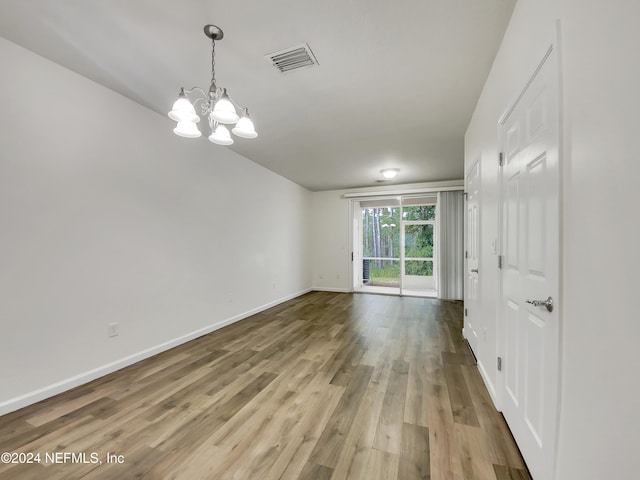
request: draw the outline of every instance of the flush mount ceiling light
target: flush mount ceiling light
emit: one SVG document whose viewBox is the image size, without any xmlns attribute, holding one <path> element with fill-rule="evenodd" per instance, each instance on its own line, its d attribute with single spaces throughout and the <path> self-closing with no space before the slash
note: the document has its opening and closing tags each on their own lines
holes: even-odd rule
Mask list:
<svg viewBox="0 0 640 480">
<path fill-rule="evenodd" d="M 168 115 L 173 120 L 177 122 L 174 133 L 185 138 L 197 138 L 202 135 L 196 124 L 201 120 L 200 116 L 206 117 L 212 134 L 208 137 L 211 142 L 221 145 L 231 145 L 234 141 L 226 125 L 235 124 L 231 131 L 236 136 L 250 139 L 258 136 L 247 109 L 238 105 L 227 93 L 226 88 L 217 87 L 215 80 L 215 41 L 223 39 L 223 31 L 215 25 L 206 25 L 203 32 L 212 42 L 211 67 L 211 82 L 208 92 L 196 87 L 189 89 L 181 88 L 179 95 Z M 199 103 L 200 114 L 196 113 L 196 107 Z M 194 98 L 193 103 L 188 99 L 189 94 Z"/>
<path fill-rule="evenodd" d="M 387 179 L 391 179 L 395 177 L 399 172 L 399 169 L 395 168 L 387 168 L 389 169 L 384 169 L 379 172 Z"/>
</svg>

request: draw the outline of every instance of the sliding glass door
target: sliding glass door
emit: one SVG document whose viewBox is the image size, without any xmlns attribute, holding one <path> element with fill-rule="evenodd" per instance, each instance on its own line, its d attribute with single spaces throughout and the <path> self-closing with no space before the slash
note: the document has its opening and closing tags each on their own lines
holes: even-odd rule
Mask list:
<svg viewBox="0 0 640 480">
<path fill-rule="evenodd" d="M 380 293 L 435 296 L 437 292 L 436 270 L 437 262 L 437 244 L 436 240 L 437 218 L 436 196 L 430 196 L 375 199 L 369 199 L 360 201 L 356 210 L 356 237 L 359 243 L 354 250 L 358 252 L 356 265 L 359 270 L 359 276 L 356 280 L 356 290 Z"/>
</svg>

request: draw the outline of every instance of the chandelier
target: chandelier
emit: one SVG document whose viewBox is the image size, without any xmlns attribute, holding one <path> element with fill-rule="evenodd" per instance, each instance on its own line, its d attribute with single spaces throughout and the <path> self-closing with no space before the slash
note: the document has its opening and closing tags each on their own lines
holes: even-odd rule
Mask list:
<svg viewBox="0 0 640 480">
<path fill-rule="evenodd" d="M 173 132 L 181 137 L 190 138 L 197 138 L 202 135 L 197 125 L 202 116 L 208 119 L 211 133 L 208 139 L 215 144 L 224 145 L 232 145 L 234 141 L 226 125 L 234 125 L 231 131 L 234 135 L 244 138 L 254 138 L 258 136 L 247 109 L 238 105 L 227 93 L 226 88 L 217 87 L 215 79 L 215 41 L 223 39 L 223 31 L 215 25 L 206 25 L 203 32 L 212 42 L 211 67 L 211 83 L 207 94 L 204 90 L 196 87 L 189 89 L 181 88 L 177 99 L 167 116 L 178 123 Z M 188 99 L 189 94 L 194 98 L 193 103 Z M 196 113 L 196 107 L 200 108 L 200 114 Z M 240 116 L 236 108 L 241 111 Z"/>
</svg>

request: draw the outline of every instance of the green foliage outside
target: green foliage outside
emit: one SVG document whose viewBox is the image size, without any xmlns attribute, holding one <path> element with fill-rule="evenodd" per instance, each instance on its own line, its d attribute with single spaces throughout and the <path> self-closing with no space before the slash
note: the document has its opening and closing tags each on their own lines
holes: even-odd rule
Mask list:
<svg viewBox="0 0 640 480">
<path fill-rule="evenodd" d="M 369 279 L 371 283 L 380 284 L 384 284 L 388 286 L 397 285 L 399 284 L 400 268 L 399 262 L 395 262 L 391 265 L 386 265 L 381 268 L 376 266 L 374 262 L 371 262 L 369 273 Z M 389 261 L 384 263 L 390 263 Z"/>
<path fill-rule="evenodd" d="M 390 258 L 399 260 L 369 260 L 369 281 L 373 284 L 395 285 L 399 284 L 400 268 L 400 236 L 401 220 L 410 221 L 416 221 L 435 220 L 436 209 L 435 205 L 405 206 L 401 212 L 399 207 L 388 207 L 366 208 L 362 210 L 363 232 L 363 257 Z M 432 259 L 434 252 L 434 225 L 405 225 L 405 258 Z M 409 275 L 433 276 L 433 261 L 406 260 L 405 265 L 405 273 Z"/>
<path fill-rule="evenodd" d="M 370 283 L 390 285 L 399 283 L 400 267 L 399 262 L 394 262 L 393 265 L 386 265 L 381 268 L 377 267 L 374 262 L 370 262 L 369 277 Z M 433 276 L 433 261 L 405 261 L 405 273 L 408 275 L 429 276 Z"/>
<path fill-rule="evenodd" d="M 407 225 L 405 229 L 405 258 L 433 258 L 433 234 L 434 230 L 433 225 Z"/>
<path fill-rule="evenodd" d="M 422 206 L 409 206 L 403 208 L 403 220 L 409 221 L 418 220 L 435 220 L 436 213 L 436 209 L 435 205 L 426 205 Z"/>
<path fill-rule="evenodd" d="M 405 273 L 408 275 L 433 276 L 433 261 L 405 261 Z"/>
<path fill-rule="evenodd" d="M 400 209 L 397 207 L 381 207 L 373 208 L 363 209 L 363 257 L 376 257 L 399 258 L 400 226 Z M 378 267 L 382 268 L 382 264 L 378 264 Z"/>
</svg>

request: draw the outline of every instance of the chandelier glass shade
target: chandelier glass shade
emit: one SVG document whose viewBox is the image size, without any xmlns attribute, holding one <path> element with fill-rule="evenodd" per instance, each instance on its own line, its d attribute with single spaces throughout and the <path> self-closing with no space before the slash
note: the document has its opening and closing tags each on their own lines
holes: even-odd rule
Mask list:
<svg viewBox="0 0 640 480">
<path fill-rule="evenodd" d="M 252 139 L 258 136 L 247 109 L 238 105 L 228 94 L 226 88 L 218 87 L 215 80 L 215 41 L 222 39 L 224 35 L 221 29 L 214 25 L 206 25 L 203 32 L 212 42 L 211 69 L 211 82 L 208 92 L 196 87 L 189 89 L 181 88 L 178 97 L 167 116 L 178 123 L 174 130 L 174 134 L 187 138 L 197 138 L 202 135 L 196 123 L 200 122 L 201 116 L 207 119 L 211 133 L 208 138 L 211 142 L 221 145 L 230 145 L 234 142 L 228 129 L 225 125 L 233 125 L 231 132 L 238 137 Z M 193 102 L 189 99 L 189 95 L 193 98 Z M 239 109 L 242 114 L 237 114 Z M 195 111 L 198 107 L 200 112 Z"/>
<path fill-rule="evenodd" d="M 200 121 L 200 117 L 196 113 L 195 109 L 191 103 L 187 98 L 183 90 L 181 90 L 178 98 L 175 102 L 171 111 L 168 115 L 173 120 L 177 122 L 185 122 L 196 123 Z"/>
<path fill-rule="evenodd" d="M 245 114 L 238 121 L 232 131 L 236 135 L 243 138 L 249 138 L 247 139 L 256 138 L 258 135 L 252 121 L 245 109 Z"/>
<path fill-rule="evenodd" d="M 201 133 L 197 127 L 196 122 L 186 121 L 179 121 L 173 131 L 177 135 L 187 138 L 197 138 L 201 136 Z"/>
<path fill-rule="evenodd" d="M 213 143 L 220 145 L 230 145 L 234 143 L 233 139 L 232 139 L 229 131 L 223 124 L 218 124 L 215 129 L 209 137 L 209 140 Z"/>
<path fill-rule="evenodd" d="M 215 121 L 225 124 L 235 124 L 240 118 L 226 92 L 226 89 L 223 89 L 223 94 L 216 103 L 211 113 L 211 118 Z"/>
</svg>

